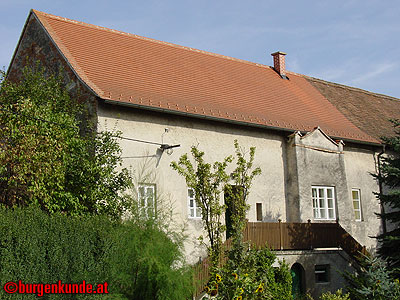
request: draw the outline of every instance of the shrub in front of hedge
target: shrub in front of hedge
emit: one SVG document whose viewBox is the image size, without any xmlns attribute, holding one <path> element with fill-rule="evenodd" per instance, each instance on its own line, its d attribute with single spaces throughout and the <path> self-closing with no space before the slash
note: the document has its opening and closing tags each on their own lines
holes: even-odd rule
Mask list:
<svg viewBox="0 0 400 300">
<path fill-rule="evenodd" d="M 84 280 L 89 283 L 95 284 L 107 282 L 111 294 L 106 296 L 96 295 L 62 295 L 58 294 L 44 295 L 41 299 L 84 299 L 88 298 L 105 299 L 184 299 L 187 294 L 191 292 L 191 277 L 186 268 L 181 266 L 182 256 L 180 246 L 150 222 L 140 226 L 134 222 L 116 222 L 101 216 L 72 217 L 60 214 L 49 215 L 37 208 L 18 208 L 12 209 L 0 208 L 0 299 L 38 299 L 37 295 L 6 294 L 3 287 L 6 282 L 20 280 L 25 283 L 56 283 L 60 280 L 64 283 L 80 283 Z"/>
</svg>

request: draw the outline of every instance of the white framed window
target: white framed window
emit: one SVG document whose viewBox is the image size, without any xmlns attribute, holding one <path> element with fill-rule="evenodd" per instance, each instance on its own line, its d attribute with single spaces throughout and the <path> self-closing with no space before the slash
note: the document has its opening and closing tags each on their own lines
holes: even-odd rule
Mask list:
<svg viewBox="0 0 400 300">
<path fill-rule="evenodd" d="M 188 214 L 189 218 L 198 219 L 202 217 L 201 214 L 201 209 L 197 204 L 195 198 L 195 193 L 194 189 L 190 188 L 189 187 L 187 191 L 188 193 Z"/>
<path fill-rule="evenodd" d="M 334 187 L 312 186 L 313 213 L 314 219 L 323 220 L 336 220 L 335 205 L 335 198 Z"/>
<path fill-rule="evenodd" d="M 140 207 L 144 212 L 147 216 L 148 216 L 155 213 L 155 208 L 156 190 L 156 186 L 155 184 L 145 183 L 139 183 L 138 190 L 138 198 Z"/>
<path fill-rule="evenodd" d="M 362 221 L 362 215 L 361 204 L 360 189 L 352 189 L 352 198 L 354 213 L 356 222 L 357 221 Z"/>
</svg>

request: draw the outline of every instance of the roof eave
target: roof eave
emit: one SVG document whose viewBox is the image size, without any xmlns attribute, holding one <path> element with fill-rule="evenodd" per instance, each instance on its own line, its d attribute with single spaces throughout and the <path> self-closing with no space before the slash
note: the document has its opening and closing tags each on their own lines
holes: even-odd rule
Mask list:
<svg viewBox="0 0 400 300">
<path fill-rule="evenodd" d="M 120 101 L 114 100 L 106 99 L 99 97 L 105 103 L 109 104 L 135 108 L 140 109 L 151 111 L 167 113 L 168 114 L 184 116 L 199 119 L 211 120 L 213 121 L 250 127 L 257 128 L 267 129 L 275 131 L 285 132 L 292 133 L 299 130 L 278 127 L 247 122 L 242 121 L 238 121 L 211 116 L 205 115 L 195 114 L 181 111 L 177 111 L 156 107 L 148 106 Z M 382 144 L 368 141 L 364 141 L 356 140 L 340 137 L 333 136 L 329 136 L 330 139 L 337 139 L 342 141 L 371 146 L 380 147 L 382 146 Z M 299 131 L 306 134 L 306 131 Z"/>
</svg>

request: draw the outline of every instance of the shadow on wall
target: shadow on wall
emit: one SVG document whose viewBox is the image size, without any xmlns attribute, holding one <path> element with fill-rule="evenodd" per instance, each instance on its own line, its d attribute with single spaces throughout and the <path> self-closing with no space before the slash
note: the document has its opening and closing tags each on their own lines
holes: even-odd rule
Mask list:
<svg viewBox="0 0 400 300">
<path fill-rule="evenodd" d="M 307 223 L 282 223 L 282 229 L 281 229 L 283 248 L 288 249 L 301 250 L 319 248 L 335 248 L 340 246 L 340 241 L 342 237 L 342 233 L 339 229 L 337 223 L 311 223 L 310 221 Z"/>
<path fill-rule="evenodd" d="M 277 222 L 281 219 L 282 215 L 280 213 L 274 214 L 270 212 L 267 211 L 263 216 L 262 218 L 262 222 Z"/>
</svg>

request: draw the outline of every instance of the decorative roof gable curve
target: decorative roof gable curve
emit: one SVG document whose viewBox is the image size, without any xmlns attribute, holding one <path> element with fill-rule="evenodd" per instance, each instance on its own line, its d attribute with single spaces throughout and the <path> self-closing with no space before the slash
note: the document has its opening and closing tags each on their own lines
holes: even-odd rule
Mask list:
<svg viewBox="0 0 400 300">
<path fill-rule="evenodd" d="M 313 130 L 303 135 L 298 131 L 290 136 L 292 140 L 293 146 L 297 146 L 325 152 L 336 153 L 342 153 L 343 151 L 344 142 L 341 140 L 335 141 L 331 138 L 321 129 L 321 128 L 317 127 Z"/>
</svg>

